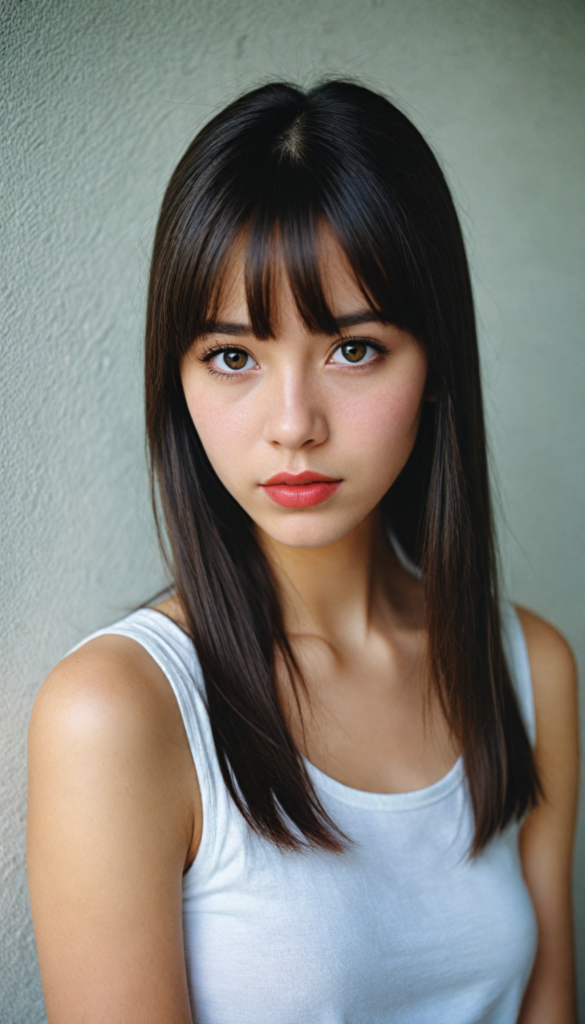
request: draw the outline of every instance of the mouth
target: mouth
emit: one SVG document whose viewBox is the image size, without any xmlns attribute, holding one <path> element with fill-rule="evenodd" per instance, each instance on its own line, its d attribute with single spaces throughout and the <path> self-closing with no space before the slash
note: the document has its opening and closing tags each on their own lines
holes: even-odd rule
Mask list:
<svg viewBox="0 0 585 1024">
<path fill-rule="evenodd" d="M 260 485 L 265 492 L 275 503 L 288 508 L 306 508 L 322 504 L 336 492 L 343 481 L 313 471 L 305 471 L 299 474 L 283 473 L 276 474 L 264 483 Z"/>
</svg>

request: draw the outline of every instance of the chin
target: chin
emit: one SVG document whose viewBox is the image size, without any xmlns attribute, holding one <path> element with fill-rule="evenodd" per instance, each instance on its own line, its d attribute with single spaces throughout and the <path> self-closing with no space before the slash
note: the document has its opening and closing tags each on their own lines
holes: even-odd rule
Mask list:
<svg viewBox="0 0 585 1024">
<path fill-rule="evenodd" d="M 295 510 L 280 521 L 268 520 L 256 522 L 259 528 L 275 542 L 282 545 L 295 548 L 316 548 L 335 543 L 351 532 L 361 523 L 368 513 L 367 511 L 362 515 L 353 517 L 319 513 L 315 510 Z"/>
</svg>

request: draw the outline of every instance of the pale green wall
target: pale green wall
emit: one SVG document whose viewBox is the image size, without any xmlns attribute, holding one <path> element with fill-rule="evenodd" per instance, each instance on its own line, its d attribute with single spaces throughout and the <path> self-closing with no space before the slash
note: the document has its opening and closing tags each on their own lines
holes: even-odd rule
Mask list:
<svg viewBox="0 0 585 1024">
<path fill-rule="evenodd" d="M 584 500 L 583 446 L 585 435 L 583 314 L 585 6 L 569 0 L 225 0 L 13 0 L 0 10 L 0 76 L 2 179 L 0 269 L 6 288 L 1 322 L 2 504 L 1 618 L 3 683 L 1 712 L 0 873 L 0 1018 L 4 1024 L 36 1024 L 44 1019 L 26 897 L 24 858 L 25 729 L 33 697 L 44 675 L 72 643 L 155 591 L 161 581 L 147 501 L 141 410 L 141 334 L 149 247 L 163 187 L 181 151 L 200 125 L 229 98 L 272 75 L 308 82 L 323 73 L 356 75 L 398 97 L 442 157 L 462 211 L 478 299 L 493 449 L 508 527 L 504 541 L 513 595 L 557 622 L 583 658 Z M 582 881 L 578 895 L 582 920 L 585 894 Z M 581 876 L 585 859 L 583 834 L 580 843 Z"/>
</svg>

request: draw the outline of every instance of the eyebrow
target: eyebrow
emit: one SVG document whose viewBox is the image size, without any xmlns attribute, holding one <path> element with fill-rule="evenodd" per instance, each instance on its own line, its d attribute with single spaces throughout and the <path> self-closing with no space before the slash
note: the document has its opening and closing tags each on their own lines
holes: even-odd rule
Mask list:
<svg viewBox="0 0 585 1024">
<path fill-rule="evenodd" d="M 205 324 L 200 336 L 210 334 L 215 334 L 237 336 L 247 336 L 254 335 L 251 326 L 247 324 L 225 321 L 210 321 Z M 363 309 L 334 319 L 339 330 L 357 325 L 374 322 L 379 323 L 386 322 L 382 316 L 370 309 Z"/>
</svg>

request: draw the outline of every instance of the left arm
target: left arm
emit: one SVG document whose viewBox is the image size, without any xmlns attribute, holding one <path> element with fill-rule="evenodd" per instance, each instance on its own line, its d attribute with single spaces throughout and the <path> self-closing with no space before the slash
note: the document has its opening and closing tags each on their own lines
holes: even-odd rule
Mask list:
<svg viewBox="0 0 585 1024">
<path fill-rule="evenodd" d="M 523 871 L 536 914 L 538 929 L 538 947 L 534 966 L 517 1024 L 577 1024 L 571 895 L 571 873 L 579 778 L 577 674 L 574 656 L 566 641 L 556 629 L 527 609 L 517 608 L 527 644 L 534 692 L 536 719 L 536 762 L 545 791 L 545 799 L 528 816 L 520 833 L 520 848 Z"/>
</svg>

